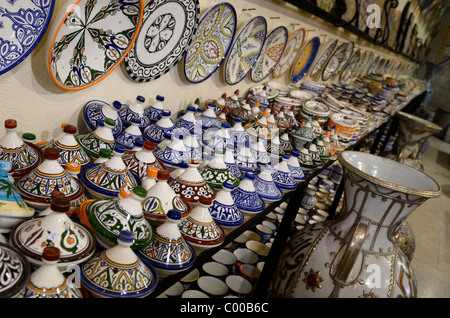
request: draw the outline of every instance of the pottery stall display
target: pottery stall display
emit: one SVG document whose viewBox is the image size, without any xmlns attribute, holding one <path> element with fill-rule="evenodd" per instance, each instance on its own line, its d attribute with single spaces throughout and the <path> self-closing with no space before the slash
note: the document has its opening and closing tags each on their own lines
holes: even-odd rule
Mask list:
<svg viewBox="0 0 450 318">
<path fill-rule="evenodd" d="M 344 168 L 345 196 L 345 204 L 340 218 L 332 222 L 320 222 L 309 225 L 291 236 L 278 261 L 277 269 L 270 285 L 268 293 L 270 297 L 417 297 L 417 284 L 411 263 L 393 237 L 406 218 L 419 206 L 428 199 L 440 196 L 440 186 L 432 178 L 420 171 L 392 160 L 369 154 L 352 151 L 344 151 L 337 158 Z M 379 273 L 374 282 L 373 269 L 369 270 L 368 266 L 376 267 Z"/>
</svg>

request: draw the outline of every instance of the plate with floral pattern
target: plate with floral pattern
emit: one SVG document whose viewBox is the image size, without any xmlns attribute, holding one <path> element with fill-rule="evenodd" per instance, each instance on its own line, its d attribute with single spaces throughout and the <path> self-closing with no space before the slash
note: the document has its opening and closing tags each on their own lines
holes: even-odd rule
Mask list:
<svg viewBox="0 0 450 318">
<path fill-rule="evenodd" d="M 265 40 L 265 42 L 260 54 L 256 62 L 251 71 L 250 75 L 253 82 L 257 83 L 262 81 L 269 76 L 276 66 L 284 52 L 287 42 L 288 36 L 288 32 L 287 28 L 283 26 L 279 26 L 270 32 L 270 33 Z"/>
<path fill-rule="evenodd" d="M 317 60 L 313 67 L 311 71 L 310 76 L 311 77 L 315 76 L 323 67 L 329 58 L 332 54 L 339 40 L 335 39 L 329 41 L 323 51 L 323 52 Z"/>
<path fill-rule="evenodd" d="M 357 50 L 352 56 L 349 61 L 345 66 L 340 75 L 340 81 L 346 81 L 353 77 L 354 74 L 359 61 L 361 56 L 361 51 Z"/>
<path fill-rule="evenodd" d="M 65 6 L 55 21 L 49 34 L 48 66 L 51 77 L 57 86 L 67 90 L 81 90 L 92 86 L 104 79 L 122 62 L 134 43 L 141 27 L 143 12 L 143 0 L 130 0 L 126 1 L 110 0 L 105 1 L 87 0 L 79 0 L 69 6 Z"/>
<path fill-rule="evenodd" d="M 291 75 L 291 83 L 296 84 L 303 78 L 308 71 L 312 64 L 316 56 L 320 46 L 320 39 L 316 36 L 307 42 L 302 48 L 292 68 Z"/>
<path fill-rule="evenodd" d="M 347 62 L 353 52 L 354 44 L 353 42 L 345 42 L 340 45 L 335 51 L 328 61 L 323 71 L 322 76 L 322 80 L 325 81 L 329 80 L 332 77 L 340 72 Z"/>
<path fill-rule="evenodd" d="M 53 14 L 55 4 L 55 0 L 9 0 L 0 2 L 0 75 L 9 71 L 26 59 L 39 43 L 47 30 Z"/>
<path fill-rule="evenodd" d="M 131 78 L 139 82 L 146 82 L 157 79 L 166 73 L 179 62 L 187 49 L 196 30 L 199 18 L 200 10 L 198 0 L 153 0 L 146 5 L 144 9 L 142 26 L 135 42 L 124 60 L 126 69 Z"/>
<path fill-rule="evenodd" d="M 286 45 L 285 50 L 279 62 L 275 68 L 272 74 L 275 79 L 281 78 L 291 67 L 301 48 L 303 46 L 305 34 L 305 28 L 299 28 L 294 31 L 289 37 Z"/>
<path fill-rule="evenodd" d="M 234 8 L 230 3 L 223 2 L 216 5 L 207 12 L 201 19 L 194 35 L 192 41 L 184 55 L 184 73 L 187 80 L 191 83 L 197 84 L 202 82 L 209 78 L 213 73 L 217 71 L 231 48 L 235 34 L 237 25 L 237 16 Z"/>
<path fill-rule="evenodd" d="M 225 80 L 230 86 L 238 83 L 249 73 L 259 56 L 264 44 L 267 33 L 267 22 L 265 18 L 261 16 L 257 16 L 249 21 L 240 32 L 233 45 L 227 57 L 225 64 Z"/>
</svg>

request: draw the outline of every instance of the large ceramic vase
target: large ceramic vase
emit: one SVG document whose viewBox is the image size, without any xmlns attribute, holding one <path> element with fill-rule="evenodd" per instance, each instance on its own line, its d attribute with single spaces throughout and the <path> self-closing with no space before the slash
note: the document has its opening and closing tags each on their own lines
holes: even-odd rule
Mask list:
<svg viewBox="0 0 450 318">
<path fill-rule="evenodd" d="M 399 128 L 398 137 L 396 143 L 396 150 L 397 160 L 400 162 L 418 169 L 423 170 L 420 154 L 424 144 L 432 135 L 442 131 L 441 127 L 427 120 L 401 111 L 400 110 L 397 114 L 399 121 Z"/>
<path fill-rule="evenodd" d="M 311 224 L 293 234 L 281 254 L 268 291 L 269 297 L 317 297 L 341 297 L 345 298 L 368 297 L 417 297 L 417 286 L 413 269 L 408 258 L 394 238 L 395 234 L 408 216 L 427 199 L 439 196 L 441 188 L 432 178 L 420 171 L 392 160 L 361 152 L 345 151 L 339 155 L 338 159 L 344 169 L 345 201 L 340 216 L 335 220 Z"/>
</svg>

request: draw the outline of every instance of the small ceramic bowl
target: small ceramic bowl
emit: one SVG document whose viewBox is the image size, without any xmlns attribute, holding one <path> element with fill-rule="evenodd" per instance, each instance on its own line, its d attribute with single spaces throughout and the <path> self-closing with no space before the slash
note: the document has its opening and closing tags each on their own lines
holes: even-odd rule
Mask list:
<svg viewBox="0 0 450 318">
<path fill-rule="evenodd" d="M 253 231 L 249 230 L 245 230 L 243 234 L 245 234 L 247 236 L 247 240 L 252 240 L 259 241 L 261 240 L 261 236 L 257 233 Z"/>
<path fill-rule="evenodd" d="M 258 269 L 256 265 L 250 264 L 242 264 L 239 268 L 239 275 L 245 278 L 253 285 L 254 285 L 260 276 L 262 272 Z"/>
<path fill-rule="evenodd" d="M 207 294 L 201 291 L 193 289 L 188 289 L 190 290 L 186 290 L 182 293 L 181 298 L 210 298 Z"/>
<path fill-rule="evenodd" d="M 237 261 L 237 258 L 234 252 L 225 249 L 221 249 L 212 256 L 212 260 L 219 262 L 223 264 L 229 268 L 231 270 Z"/>
<path fill-rule="evenodd" d="M 259 260 L 258 254 L 252 250 L 246 247 L 242 247 L 237 249 L 233 252 L 236 257 L 237 261 L 236 262 L 237 266 L 240 266 L 242 264 L 256 264 Z"/>
<path fill-rule="evenodd" d="M 201 291 L 205 293 L 209 296 L 214 298 L 221 297 L 225 296 L 228 292 L 228 286 L 221 280 L 215 277 L 211 276 L 202 276 L 197 280 L 197 284 Z"/>
<path fill-rule="evenodd" d="M 248 297 L 251 293 L 253 291 L 253 287 L 251 283 L 245 278 L 241 276 L 237 275 L 229 275 L 225 280 L 226 285 L 227 285 L 231 295 L 236 296 L 242 298 Z"/>
<path fill-rule="evenodd" d="M 184 277 L 180 279 L 180 283 L 183 284 L 185 290 L 189 290 L 193 283 L 195 283 L 200 276 L 200 271 L 196 268 L 195 268 L 185 276 Z"/>
<path fill-rule="evenodd" d="M 185 290 L 183 285 L 179 282 L 176 282 L 170 287 L 166 290 L 165 289 L 164 293 L 168 298 L 177 298 L 181 297 Z"/>
<path fill-rule="evenodd" d="M 270 251 L 270 247 L 266 245 L 266 243 L 255 241 L 251 241 L 253 240 L 249 241 L 245 244 L 246 248 L 247 248 L 255 252 L 258 256 L 260 261 L 264 261 L 267 257 Z"/>
<path fill-rule="evenodd" d="M 272 237 L 273 233 L 273 232 L 270 228 L 265 225 L 261 224 L 257 224 L 255 227 L 257 233 L 260 235 L 261 239 L 260 241 L 265 243 L 266 242 Z"/>
<path fill-rule="evenodd" d="M 229 269 L 223 264 L 215 261 L 211 261 L 211 262 L 204 263 L 202 266 L 202 271 L 205 275 L 215 277 L 221 279 L 219 280 L 224 280 L 229 273 Z"/>
</svg>

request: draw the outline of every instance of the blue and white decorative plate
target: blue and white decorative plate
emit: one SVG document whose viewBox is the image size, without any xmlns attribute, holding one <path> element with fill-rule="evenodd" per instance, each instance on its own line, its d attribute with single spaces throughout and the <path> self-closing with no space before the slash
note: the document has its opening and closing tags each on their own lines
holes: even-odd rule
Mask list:
<svg viewBox="0 0 450 318">
<path fill-rule="evenodd" d="M 280 60 L 284 52 L 289 34 L 287 28 L 283 26 L 279 26 L 270 33 L 265 40 L 264 45 L 258 58 L 256 62 L 251 71 L 250 75 L 253 82 L 257 83 L 262 81 L 269 76 L 276 66 Z"/>
<path fill-rule="evenodd" d="M 303 78 L 311 66 L 316 56 L 320 46 L 320 39 L 316 36 L 306 43 L 301 50 L 292 68 L 291 73 L 291 83 L 296 84 Z"/>
<path fill-rule="evenodd" d="M 7 72 L 15 67 L 23 61 L 35 48 L 39 43 L 47 30 L 53 14 L 55 4 L 55 0 L 5 0 L 0 2 L 0 75 Z"/>
<path fill-rule="evenodd" d="M 267 32 L 267 22 L 265 18 L 261 16 L 257 16 L 249 21 L 241 31 L 239 35 L 236 39 L 228 56 L 225 65 L 225 79 L 228 84 L 233 85 L 239 83 L 250 71 L 257 60 L 263 47 Z"/>
<path fill-rule="evenodd" d="M 319 58 L 318 58 L 311 71 L 310 76 L 311 77 L 315 76 L 324 66 L 336 47 L 338 41 L 339 40 L 335 39 L 334 40 L 330 40 L 327 45 L 323 50 L 323 52 Z"/>
<path fill-rule="evenodd" d="M 139 35 L 125 59 L 125 63 L 126 69 L 131 78 L 140 82 L 147 82 L 158 78 L 165 74 L 174 66 L 179 62 L 186 51 L 196 30 L 200 12 L 198 0 L 152 0 L 144 7 L 143 22 Z"/>
<path fill-rule="evenodd" d="M 336 49 L 324 68 L 322 75 L 322 80 L 327 81 L 339 72 L 343 68 L 350 57 L 353 51 L 354 44 L 352 41 L 343 43 Z"/>
<path fill-rule="evenodd" d="M 186 79 L 191 83 L 197 84 L 206 80 L 218 69 L 230 50 L 236 31 L 236 12 L 233 6 L 228 3 L 224 2 L 216 5 L 203 16 L 199 24 L 195 34 L 189 47 L 185 54 L 184 61 L 184 71 Z"/>
</svg>

